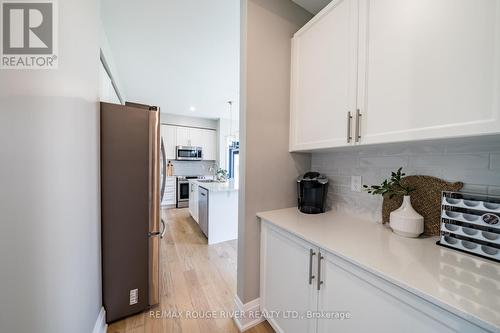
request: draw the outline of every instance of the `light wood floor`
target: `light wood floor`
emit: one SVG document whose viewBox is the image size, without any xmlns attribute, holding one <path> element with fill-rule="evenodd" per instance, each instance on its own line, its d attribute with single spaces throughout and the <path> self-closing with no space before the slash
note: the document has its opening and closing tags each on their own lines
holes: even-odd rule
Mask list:
<svg viewBox="0 0 500 333">
<path fill-rule="evenodd" d="M 162 217 L 167 223 L 167 231 L 161 245 L 161 268 L 160 285 L 161 301 L 159 306 L 153 310 L 175 313 L 182 311 L 235 311 L 234 300 L 236 288 L 237 241 L 232 241 L 210 246 L 195 221 L 191 218 L 187 209 L 162 210 Z M 237 333 L 238 329 L 231 318 L 205 319 L 188 319 L 185 314 L 180 318 L 151 318 L 149 311 L 112 324 L 108 327 L 108 333 L 161 333 L 166 332 L 205 333 L 218 332 Z M 247 331 L 249 333 L 270 333 L 274 332 L 268 323 L 265 322 Z"/>
</svg>

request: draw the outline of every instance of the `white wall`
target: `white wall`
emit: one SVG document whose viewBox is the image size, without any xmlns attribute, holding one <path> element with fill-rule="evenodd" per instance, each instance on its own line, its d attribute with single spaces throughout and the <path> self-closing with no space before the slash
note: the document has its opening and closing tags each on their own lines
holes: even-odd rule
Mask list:
<svg viewBox="0 0 500 333">
<path fill-rule="evenodd" d="M 97 0 L 59 0 L 59 69 L 30 71 L 0 70 L 0 312 L 0 332 L 11 333 L 91 333 L 101 307 L 99 172 L 99 139 L 98 92 L 99 44 L 99 9 Z"/>
<path fill-rule="evenodd" d="M 259 297 L 259 269 L 260 225 L 256 217 L 256 212 L 289 207 L 296 205 L 296 176 L 310 168 L 310 155 L 296 155 L 288 153 L 289 121 L 291 38 L 296 31 L 311 18 L 310 14 L 289 0 L 242 0 L 242 56 L 240 126 L 240 142 L 241 146 L 240 159 L 239 224 L 237 293 L 243 304 Z"/>
</svg>

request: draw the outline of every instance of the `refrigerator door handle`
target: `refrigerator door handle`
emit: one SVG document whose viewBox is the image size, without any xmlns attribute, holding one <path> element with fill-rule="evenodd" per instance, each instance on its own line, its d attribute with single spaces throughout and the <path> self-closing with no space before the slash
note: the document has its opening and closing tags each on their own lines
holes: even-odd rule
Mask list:
<svg viewBox="0 0 500 333">
<path fill-rule="evenodd" d="M 163 239 L 165 235 L 166 231 L 166 224 L 162 218 L 161 221 L 161 222 L 163 229 L 160 235 L 160 238 Z"/>
<path fill-rule="evenodd" d="M 149 177 L 149 211 L 149 266 L 149 305 L 152 306 L 159 304 L 160 299 L 159 286 L 159 282 L 160 270 L 159 265 L 160 257 L 160 241 L 159 236 L 161 235 L 160 228 L 160 199 L 161 195 L 160 190 L 160 134 L 159 108 L 150 108 L 149 113 Z"/>
</svg>

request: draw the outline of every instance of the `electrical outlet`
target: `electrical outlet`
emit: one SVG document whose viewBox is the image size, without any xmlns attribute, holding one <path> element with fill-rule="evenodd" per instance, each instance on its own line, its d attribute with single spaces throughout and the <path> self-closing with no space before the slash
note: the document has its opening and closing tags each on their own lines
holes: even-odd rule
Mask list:
<svg viewBox="0 0 500 333">
<path fill-rule="evenodd" d="M 138 303 L 138 289 L 132 289 L 134 290 L 130 290 L 129 295 L 129 305 L 134 305 Z"/>
<path fill-rule="evenodd" d="M 362 177 L 360 176 L 352 176 L 351 179 L 351 191 L 354 192 L 362 192 Z"/>
</svg>

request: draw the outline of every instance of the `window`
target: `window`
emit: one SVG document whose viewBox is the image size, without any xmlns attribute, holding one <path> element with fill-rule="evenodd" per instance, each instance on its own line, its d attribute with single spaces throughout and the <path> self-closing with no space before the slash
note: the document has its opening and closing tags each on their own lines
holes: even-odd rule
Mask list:
<svg viewBox="0 0 500 333">
<path fill-rule="evenodd" d="M 233 142 L 233 143 L 229 148 L 229 178 L 231 178 L 235 180 L 235 182 L 239 182 L 239 169 L 240 171 L 239 163 L 240 159 L 239 158 L 239 142 Z"/>
</svg>

